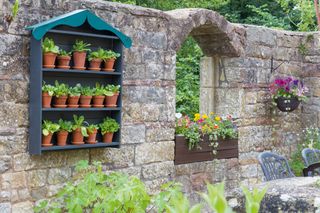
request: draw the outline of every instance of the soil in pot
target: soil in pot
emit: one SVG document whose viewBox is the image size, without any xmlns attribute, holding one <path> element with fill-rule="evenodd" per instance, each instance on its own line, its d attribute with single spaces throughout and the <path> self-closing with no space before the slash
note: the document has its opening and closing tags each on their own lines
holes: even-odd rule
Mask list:
<svg viewBox="0 0 320 213">
<path fill-rule="evenodd" d="M 87 96 L 81 95 L 80 98 L 80 107 L 84 108 L 88 108 L 92 106 L 90 104 L 91 102 L 92 96 Z"/>
<path fill-rule="evenodd" d="M 72 144 L 77 145 L 84 144 L 84 137 L 81 132 L 81 130 L 82 129 L 78 128 L 72 132 Z"/>
<path fill-rule="evenodd" d="M 62 96 L 56 97 L 55 95 L 54 100 L 54 104 L 52 105 L 56 108 L 65 108 L 67 107 L 66 103 L 67 99 L 67 96 Z"/>
<path fill-rule="evenodd" d="M 93 96 L 93 107 L 97 108 L 101 108 L 105 106 L 104 105 L 105 96 Z"/>
<path fill-rule="evenodd" d="M 105 101 L 105 106 L 110 108 L 113 107 L 117 107 L 117 102 L 119 94 L 120 93 L 117 93 L 112 96 L 106 96 Z"/>
<path fill-rule="evenodd" d="M 104 68 L 101 70 L 106 71 L 113 72 L 114 71 L 113 66 L 114 68 L 115 59 L 111 59 L 104 61 Z"/>
<path fill-rule="evenodd" d="M 106 143 L 112 143 L 112 141 L 114 133 L 107 133 L 103 135 L 103 142 Z"/>
<path fill-rule="evenodd" d="M 45 108 L 50 108 L 51 106 L 52 95 L 51 97 L 47 92 L 43 92 L 42 95 L 42 107 Z"/>
<path fill-rule="evenodd" d="M 68 131 L 60 131 L 58 132 L 57 133 L 57 145 L 59 146 L 63 146 L 67 145 Z"/>
<path fill-rule="evenodd" d="M 54 68 L 55 66 L 55 62 L 57 55 L 57 54 L 49 52 L 48 53 L 44 53 L 43 56 L 43 67 L 46 68 Z"/>
<path fill-rule="evenodd" d="M 54 145 L 51 143 L 53 134 L 51 133 L 50 132 L 47 136 L 43 135 L 42 136 L 42 146 L 44 147 L 48 147 Z"/>
<path fill-rule="evenodd" d="M 86 69 L 85 64 L 86 58 L 86 54 L 88 54 L 84 51 L 85 52 L 79 52 L 75 51 L 74 53 L 73 51 L 73 62 L 74 64 L 73 69 L 83 70 Z"/>
<path fill-rule="evenodd" d="M 100 66 L 102 61 L 101 59 L 92 59 L 90 62 L 90 67 L 87 69 L 95 71 L 99 71 L 101 70 Z"/>
<path fill-rule="evenodd" d="M 69 96 L 68 99 L 68 107 L 71 108 L 77 108 L 79 107 L 78 103 L 80 98 L 80 96 Z"/>
<path fill-rule="evenodd" d="M 275 101 L 279 110 L 283 112 L 291 112 L 295 110 L 299 106 L 300 102 L 297 97 L 289 98 L 278 97 Z"/>
<path fill-rule="evenodd" d="M 71 58 L 70 56 L 58 56 L 57 59 L 57 68 L 62 69 L 69 69 L 70 67 L 69 65 Z"/>
<path fill-rule="evenodd" d="M 86 142 L 86 143 L 90 144 L 94 144 L 97 143 L 96 139 L 97 131 L 96 129 L 93 133 L 89 133 L 88 131 L 88 136 Z"/>
</svg>

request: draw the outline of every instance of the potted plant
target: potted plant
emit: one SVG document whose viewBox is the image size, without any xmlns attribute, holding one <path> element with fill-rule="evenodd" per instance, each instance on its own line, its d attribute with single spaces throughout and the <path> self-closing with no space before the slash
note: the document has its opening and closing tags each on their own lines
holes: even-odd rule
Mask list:
<svg viewBox="0 0 320 213">
<path fill-rule="evenodd" d="M 54 93 L 54 86 L 50 85 L 44 83 L 42 87 L 42 107 L 45 108 L 49 108 L 51 107 L 51 103 L 52 97 Z"/>
<path fill-rule="evenodd" d="M 57 108 L 65 108 L 67 107 L 66 103 L 68 95 L 68 93 L 69 89 L 67 84 L 62 83 L 60 84 L 56 79 L 54 89 L 54 104 L 53 106 Z"/>
<path fill-rule="evenodd" d="M 71 52 L 67 52 L 64 50 L 60 50 L 57 58 L 57 68 L 64 69 L 68 69 L 70 68 L 69 64 L 71 59 Z"/>
<path fill-rule="evenodd" d="M 60 126 L 59 125 L 52 122 L 48 120 L 44 120 L 42 126 L 42 146 L 44 147 L 48 147 L 54 145 L 51 142 L 53 134 L 54 133 L 58 131 Z"/>
<path fill-rule="evenodd" d="M 74 64 L 73 69 L 83 70 L 86 69 L 85 66 L 85 62 L 87 51 L 91 51 L 90 50 L 88 47 L 92 45 L 84 42 L 85 41 L 80 40 L 76 40 L 75 44 L 74 44 L 72 49 L 73 53 L 73 62 Z"/>
<path fill-rule="evenodd" d="M 72 131 L 72 122 L 70 121 L 64 121 L 63 119 L 59 119 L 58 123 L 60 127 L 58 132 L 57 133 L 57 145 L 60 146 L 65 146 L 67 143 L 68 133 Z"/>
<path fill-rule="evenodd" d="M 103 60 L 104 62 L 104 66 L 103 71 L 111 71 L 111 72 L 115 70 L 113 69 L 115 61 L 119 56 L 120 58 L 120 54 L 115 52 L 111 50 L 107 50 L 106 52 L 105 50 L 105 56 Z"/>
<path fill-rule="evenodd" d="M 104 95 L 105 91 L 104 86 L 102 86 L 98 83 L 96 83 L 96 87 L 93 90 L 93 107 L 100 108 L 104 107 L 104 101 L 105 97 Z"/>
<path fill-rule="evenodd" d="M 80 105 L 81 108 L 90 108 L 91 106 L 91 101 L 93 93 L 93 89 L 92 89 L 88 86 L 86 87 L 81 87 Z"/>
<path fill-rule="evenodd" d="M 211 112 L 210 115 L 196 113 L 193 120 L 187 116 L 183 116 L 177 112 L 176 126 L 175 147 L 175 156 L 174 163 L 177 164 L 189 163 L 201 161 L 210 161 L 215 158 L 219 159 L 238 158 L 239 153 L 238 146 L 238 139 L 237 141 L 238 133 L 237 128 L 230 114 L 224 118 Z"/>
<path fill-rule="evenodd" d="M 308 98 L 304 95 L 308 90 L 308 88 L 303 85 L 302 81 L 298 80 L 293 77 L 286 77 L 284 78 L 278 77 L 271 83 L 270 87 L 270 91 L 272 95 L 273 103 L 275 105 L 279 108 L 278 109 L 284 112 L 290 112 L 296 109 L 299 105 L 301 101 L 306 101 L 307 99 Z"/>
<path fill-rule="evenodd" d="M 90 124 L 87 128 L 88 137 L 87 138 L 86 143 L 90 144 L 94 144 L 97 143 L 96 139 L 97 131 L 99 128 L 99 126 L 95 124 Z"/>
<path fill-rule="evenodd" d="M 68 107 L 71 108 L 77 108 L 79 107 L 78 103 L 80 98 L 81 92 L 81 86 L 82 85 L 78 84 L 74 87 L 70 87 L 68 91 Z"/>
<path fill-rule="evenodd" d="M 115 121 L 117 120 L 107 117 L 103 120 L 103 122 L 99 124 L 100 130 L 101 128 L 101 133 L 103 136 L 103 142 L 106 143 L 111 143 L 113 138 L 114 133 L 118 131 L 120 127 L 120 125 Z"/>
<path fill-rule="evenodd" d="M 105 88 L 105 90 L 104 95 L 106 96 L 105 99 L 105 106 L 108 107 L 117 107 L 117 102 L 119 94 L 120 86 L 121 85 L 107 85 Z"/>
<path fill-rule="evenodd" d="M 105 50 L 104 50 L 101 48 L 100 48 L 96 51 L 90 52 L 90 53 L 88 57 L 88 61 L 90 62 L 90 65 L 88 69 L 90 70 L 99 71 L 101 70 L 100 66 L 102 61 L 105 57 Z"/>
<path fill-rule="evenodd" d="M 54 40 L 47 37 L 46 37 L 42 43 L 43 59 L 43 67 L 46 68 L 53 68 L 55 67 L 54 63 L 55 64 L 56 57 L 59 52 L 59 47 L 55 45 Z"/>
<path fill-rule="evenodd" d="M 72 144 L 77 145 L 85 144 L 84 143 L 84 137 L 88 137 L 87 130 L 85 126 L 84 125 L 84 116 L 81 116 L 73 115 L 74 123 L 73 121 L 72 130 Z"/>
</svg>

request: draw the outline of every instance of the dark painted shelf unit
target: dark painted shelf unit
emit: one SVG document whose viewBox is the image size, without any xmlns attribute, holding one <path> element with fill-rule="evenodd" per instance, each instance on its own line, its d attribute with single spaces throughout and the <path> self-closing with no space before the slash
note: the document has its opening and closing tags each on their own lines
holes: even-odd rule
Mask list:
<svg viewBox="0 0 320 213">
<path fill-rule="evenodd" d="M 114 135 L 112 143 L 102 143 L 102 136 L 99 132 L 97 136 L 98 144 L 71 145 L 71 133 L 68 135 L 68 146 L 56 146 L 56 135 L 54 135 L 52 141 L 54 145 L 51 147 L 41 147 L 42 135 L 42 128 L 41 130 L 42 121 L 46 119 L 56 122 L 61 118 L 65 120 L 73 121 L 73 115 L 83 115 L 88 123 L 100 124 L 106 116 L 116 119 L 119 124 L 121 124 L 122 94 L 121 88 L 116 108 L 42 108 L 42 92 L 41 90 L 43 81 L 52 86 L 57 79 L 60 83 L 66 83 L 70 86 L 75 86 L 78 82 L 83 86 L 95 86 L 96 82 L 106 85 L 111 84 L 122 85 L 122 62 L 123 44 L 127 47 L 131 45 L 131 40 L 120 32 L 116 30 L 109 25 L 106 25 L 106 29 L 112 30 L 98 30 L 92 26 L 92 20 L 101 23 L 96 20 L 96 16 L 86 10 L 80 10 L 77 14 L 77 11 L 71 12 L 69 16 L 63 16 L 63 19 L 73 16 L 76 12 L 77 15 L 85 16 L 86 19 L 81 26 L 75 27 L 65 25 L 56 25 L 45 33 L 41 39 L 36 38 L 35 30 L 39 24 L 28 28 L 34 31 L 31 37 L 30 76 L 30 109 L 29 154 L 40 154 L 44 151 L 65 150 L 76 149 L 109 147 L 118 148 L 120 144 L 121 127 Z M 52 38 L 59 47 L 67 51 L 71 51 L 72 46 L 77 39 L 91 44 L 90 49 L 94 51 L 100 47 L 104 49 L 110 49 L 122 55 L 116 60 L 115 67 L 115 72 L 94 71 L 86 70 L 78 70 L 52 69 L 42 68 L 42 47 L 41 49 L 42 40 L 46 37 Z M 125 44 L 123 38 L 127 39 Z M 70 66 L 73 67 L 72 60 Z M 119 37 L 119 34 L 124 37 Z"/>
</svg>

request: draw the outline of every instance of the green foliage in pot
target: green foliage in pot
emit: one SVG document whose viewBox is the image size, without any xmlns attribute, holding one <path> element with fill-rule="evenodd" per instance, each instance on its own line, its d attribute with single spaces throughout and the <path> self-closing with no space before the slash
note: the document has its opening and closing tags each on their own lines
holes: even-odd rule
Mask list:
<svg viewBox="0 0 320 213">
<path fill-rule="evenodd" d="M 68 52 L 64 50 L 60 50 L 58 55 L 61 56 L 71 56 L 72 53 L 70 52 Z"/>
<path fill-rule="evenodd" d="M 87 126 L 87 132 L 91 134 L 95 132 L 94 131 L 99 129 L 99 126 L 96 124 L 89 124 L 91 125 Z"/>
<path fill-rule="evenodd" d="M 90 52 L 89 56 L 88 57 L 88 61 L 92 61 L 94 59 L 99 59 L 104 60 L 106 57 L 105 50 L 101 48 L 100 48 L 96 51 Z"/>
<path fill-rule="evenodd" d="M 81 130 L 81 134 L 86 137 L 88 136 L 86 126 L 85 128 L 84 123 L 85 121 L 84 116 L 80 116 L 74 115 L 73 116 L 74 121 L 72 126 L 72 130 L 75 130 L 79 128 Z"/>
<path fill-rule="evenodd" d="M 81 95 L 81 86 L 82 85 L 78 84 L 74 87 L 70 87 L 68 91 L 68 95 L 72 97 L 79 96 Z"/>
<path fill-rule="evenodd" d="M 110 84 L 106 86 L 105 89 L 104 95 L 108 96 L 112 96 L 120 91 L 120 85 L 114 85 Z"/>
<path fill-rule="evenodd" d="M 83 42 L 85 41 L 80 40 L 76 40 L 75 44 L 73 45 L 72 50 L 74 52 L 81 52 L 90 51 L 90 49 L 88 47 L 92 45 L 88 43 Z"/>
<path fill-rule="evenodd" d="M 53 122 L 48 120 L 44 120 L 42 126 L 42 134 L 45 136 L 49 135 L 51 132 L 52 134 L 58 131 L 60 127 L 58 124 L 54 123 Z"/>
<path fill-rule="evenodd" d="M 134 176 L 130 176 L 117 172 L 106 173 L 102 169 L 102 164 L 98 161 L 89 166 L 88 161 L 80 161 L 75 168 L 75 174 L 72 180 L 63 187 L 58 193 L 48 200 L 44 200 L 38 203 L 34 209 L 35 213 L 60 212 L 91 212 L 95 213 L 100 212 L 139 213 L 146 212 L 161 212 L 180 213 L 200 213 L 203 203 L 196 204 L 192 208 L 187 198 L 182 192 L 180 183 L 168 182 L 161 186 L 160 191 L 154 195 L 149 195 L 143 182 Z M 208 194 L 201 193 L 202 198 L 206 201 L 209 207 L 216 213 L 234 213 L 226 200 L 224 193 L 224 183 L 214 185 L 207 184 Z M 246 201 L 246 213 L 256 213 L 259 209 L 260 203 L 265 193 L 265 189 L 260 191 L 254 189 L 252 193 L 245 189 Z"/>
<path fill-rule="evenodd" d="M 54 89 L 54 95 L 57 97 L 64 96 L 68 95 L 69 88 L 67 84 L 61 83 L 59 83 L 56 79 Z"/>
<path fill-rule="evenodd" d="M 47 93 L 51 96 L 53 96 L 54 95 L 55 87 L 51 85 L 47 84 L 44 83 L 42 87 L 42 92 Z"/>
<path fill-rule="evenodd" d="M 92 96 L 94 93 L 93 89 L 88 86 L 84 87 L 81 87 L 81 95 L 88 96 Z"/>
<path fill-rule="evenodd" d="M 53 53 L 58 54 L 59 52 L 59 47 L 55 45 L 54 41 L 52 41 L 54 40 L 47 37 L 43 40 L 42 45 L 42 49 L 43 53 Z"/>
<path fill-rule="evenodd" d="M 120 53 L 117 53 L 111 50 L 106 50 L 104 56 L 105 54 L 104 60 L 115 59 L 119 57 L 120 57 Z"/>
<path fill-rule="evenodd" d="M 59 119 L 58 123 L 60 127 L 59 130 L 70 132 L 72 131 L 72 125 L 73 125 L 71 121 L 66 121 L 62 119 Z"/>
<path fill-rule="evenodd" d="M 96 96 L 103 96 L 105 92 L 105 90 L 104 86 L 99 84 L 100 83 L 96 83 L 95 89 L 94 87 L 93 90 L 93 95 Z"/>
<path fill-rule="evenodd" d="M 106 134 L 107 133 L 113 133 L 118 131 L 120 127 L 120 126 L 115 119 L 114 119 L 107 117 L 103 120 L 103 122 L 99 124 L 99 126 L 101 130 L 102 135 Z"/>
</svg>

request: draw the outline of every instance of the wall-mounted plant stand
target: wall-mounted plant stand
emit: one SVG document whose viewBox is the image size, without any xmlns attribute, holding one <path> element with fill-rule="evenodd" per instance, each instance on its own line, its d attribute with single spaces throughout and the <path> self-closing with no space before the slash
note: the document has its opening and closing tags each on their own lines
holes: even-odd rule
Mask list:
<svg viewBox="0 0 320 213">
<path fill-rule="evenodd" d="M 131 39 L 106 23 L 98 17 L 87 10 L 78 10 L 49 20 L 27 28 L 32 31 L 30 51 L 31 51 L 30 60 L 30 106 L 29 115 L 30 119 L 29 140 L 29 154 L 40 154 L 44 151 L 79 149 L 109 147 L 118 148 L 120 144 L 121 129 L 115 133 L 112 143 L 103 143 L 101 134 L 96 135 L 98 143 L 94 144 L 70 145 L 71 135 L 70 133 L 67 146 L 56 146 L 56 137 L 54 136 L 52 140 L 54 145 L 50 147 L 42 147 L 41 142 L 42 132 L 41 128 L 43 120 L 47 119 L 56 122 L 61 118 L 65 120 L 73 121 L 73 115 L 83 115 L 88 123 L 99 124 L 107 116 L 113 118 L 121 125 L 122 94 L 121 89 L 116 108 L 42 108 L 42 92 L 41 90 L 43 82 L 53 85 L 56 80 L 61 83 L 65 83 L 70 86 L 74 86 L 79 83 L 83 86 L 89 86 L 94 87 L 96 83 L 120 85 L 122 88 L 122 70 L 123 60 L 122 58 L 123 46 L 129 48 L 131 45 Z M 51 38 L 60 47 L 67 51 L 71 51 L 72 46 L 77 39 L 91 44 L 90 49 L 96 50 L 99 48 L 110 49 L 122 55 L 116 60 L 114 72 L 83 70 L 48 68 L 42 68 L 42 42 L 45 37 Z"/>
</svg>

